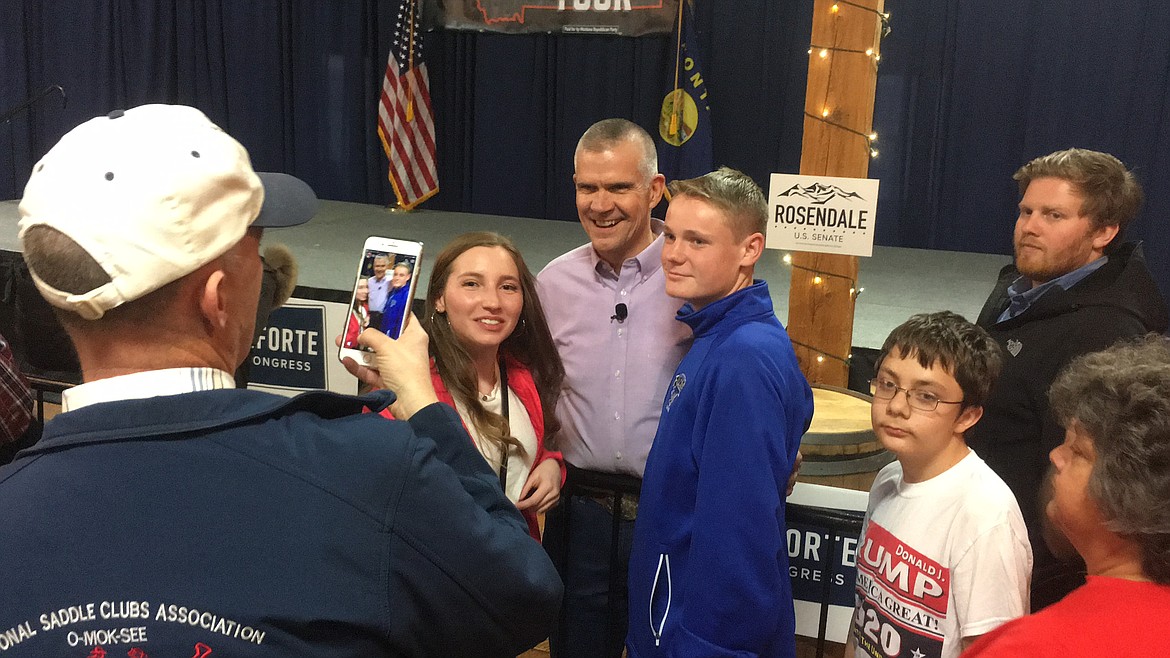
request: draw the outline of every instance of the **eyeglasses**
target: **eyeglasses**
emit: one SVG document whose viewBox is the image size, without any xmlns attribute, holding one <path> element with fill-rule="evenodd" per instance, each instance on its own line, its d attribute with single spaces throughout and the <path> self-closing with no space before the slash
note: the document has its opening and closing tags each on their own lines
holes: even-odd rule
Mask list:
<svg viewBox="0 0 1170 658">
<path fill-rule="evenodd" d="M 911 408 L 921 411 L 933 411 L 941 404 L 962 404 L 964 400 L 954 401 L 940 400 L 937 395 L 928 391 L 917 389 L 908 389 L 897 386 L 893 381 L 882 378 L 875 378 L 870 380 L 870 391 L 875 399 L 886 400 L 892 400 L 899 391 L 906 393 L 907 401 Z"/>
</svg>

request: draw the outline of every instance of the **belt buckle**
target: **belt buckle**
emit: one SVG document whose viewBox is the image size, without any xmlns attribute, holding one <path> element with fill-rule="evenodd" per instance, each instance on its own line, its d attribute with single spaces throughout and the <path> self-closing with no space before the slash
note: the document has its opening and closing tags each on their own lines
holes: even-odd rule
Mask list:
<svg viewBox="0 0 1170 658">
<path fill-rule="evenodd" d="M 638 505 L 638 498 L 631 494 L 623 494 L 621 499 L 620 512 L 621 519 L 625 521 L 635 521 L 637 517 Z M 594 495 L 589 497 L 604 508 L 608 512 L 612 515 L 618 514 L 618 510 L 615 510 L 615 502 L 616 494 L 610 495 Z"/>
</svg>

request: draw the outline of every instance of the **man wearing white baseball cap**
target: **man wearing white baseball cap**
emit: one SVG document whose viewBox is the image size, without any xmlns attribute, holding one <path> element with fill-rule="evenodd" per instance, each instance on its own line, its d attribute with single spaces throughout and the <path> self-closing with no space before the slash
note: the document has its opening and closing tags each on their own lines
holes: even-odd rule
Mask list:
<svg viewBox="0 0 1170 658">
<path fill-rule="evenodd" d="M 0 649 L 24 656 L 115 651 L 131 655 L 366 656 L 391 655 L 514 655 L 542 639 L 555 618 L 562 589 L 556 572 L 478 454 L 453 410 L 438 403 L 430 383 L 425 334 L 413 321 L 398 342 L 371 330 L 360 339 L 377 351 L 378 373 L 347 362 L 351 372 L 392 392 L 356 398 L 317 391 L 291 399 L 234 388 L 231 373 L 248 354 L 262 275 L 258 249 L 262 228 L 303 223 L 314 214 L 317 200 L 307 185 L 291 176 L 254 173 L 244 148 L 192 107 L 148 105 L 93 119 L 72 130 L 35 166 L 21 203 L 20 237 L 30 272 L 76 345 L 85 383 L 63 394 L 63 413 L 46 424 L 43 440 L 0 471 L 0 593 Z M 399 422 L 359 412 L 390 405 Z"/>
</svg>

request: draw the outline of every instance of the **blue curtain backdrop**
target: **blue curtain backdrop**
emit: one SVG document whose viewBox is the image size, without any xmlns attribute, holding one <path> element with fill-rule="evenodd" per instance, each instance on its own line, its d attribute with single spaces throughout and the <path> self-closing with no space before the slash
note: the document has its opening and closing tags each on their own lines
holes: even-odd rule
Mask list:
<svg viewBox="0 0 1170 658">
<path fill-rule="evenodd" d="M 1010 174 L 1027 159 L 1061 148 L 1079 146 L 1112 152 L 1136 170 L 1147 191 L 1147 204 L 1129 236 L 1147 240 L 1147 255 L 1165 291 L 1170 290 L 1170 4 L 1160 0 L 1019 0 L 887 0 L 894 32 L 884 42 L 875 113 L 881 157 L 873 162 L 870 175 L 883 181 L 877 228 L 879 244 L 1008 254 L 1018 195 Z M 112 109 L 150 102 L 179 102 L 198 106 L 248 147 L 258 168 L 288 171 L 308 180 L 323 198 L 386 204 L 393 198 L 375 128 L 375 108 L 394 21 L 390 4 L 373 1 L 259 0 L 255 2 L 147 0 L 24 1 L 9 9 L 0 27 L 0 113 L 58 83 L 68 92 L 68 107 L 54 94 L 0 127 L 0 198 L 18 197 L 33 163 L 72 125 Z M 572 220 L 571 153 L 579 133 L 598 118 L 624 115 L 653 130 L 670 75 L 673 41 L 667 34 L 636 39 L 569 35 L 510 36 L 437 30 L 424 35 L 436 116 L 441 192 L 423 207 Z M 715 161 L 743 169 L 765 185 L 771 171 L 797 171 L 812 0 L 697 0 L 696 26 L 711 98 Z"/>
<path fill-rule="evenodd" d="M 1113 153 L 1135 170 L 1147 193 L 1145 209 L 1128 236 L 1147 240 L 1147 255 L 1166 293 L 1170 291 L 1170 84 L 1170 6 L 1162 0 L 1103 1 L 1099 0 L 1030 0 L 1008 3 L 985 0 L 939 0 L 908 3 L 889 2 L 896 32 L 885 41 L 875 113 L 882 156 L 871 165 L 871 176 L 883 179 L 877 231 L 881 244 L 1009 254 L 1018 190 L 1010 175 L 1028 159 L 1074 145 Z"/>
</svg>

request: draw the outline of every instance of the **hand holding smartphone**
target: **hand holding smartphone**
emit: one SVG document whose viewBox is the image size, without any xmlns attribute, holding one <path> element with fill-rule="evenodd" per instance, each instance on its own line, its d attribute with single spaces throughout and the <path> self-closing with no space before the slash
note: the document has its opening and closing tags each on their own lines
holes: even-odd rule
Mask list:
<svg viewBox="0 0 1170 658">
<path fill-rule="evenodd" d="M 423 246 L 421 242 L 371 236 L 365 242 L 361 257 L 358 261 L 351 300 L 338 357 L 343 360 L 347 356 L 366 366 L 373 364 L 373 352 L 358 346 L 357 337 L 365 328 L 376 328 L 392 338 L 398 338 L 410 314 L 420 272 Z"/>
</svg>

